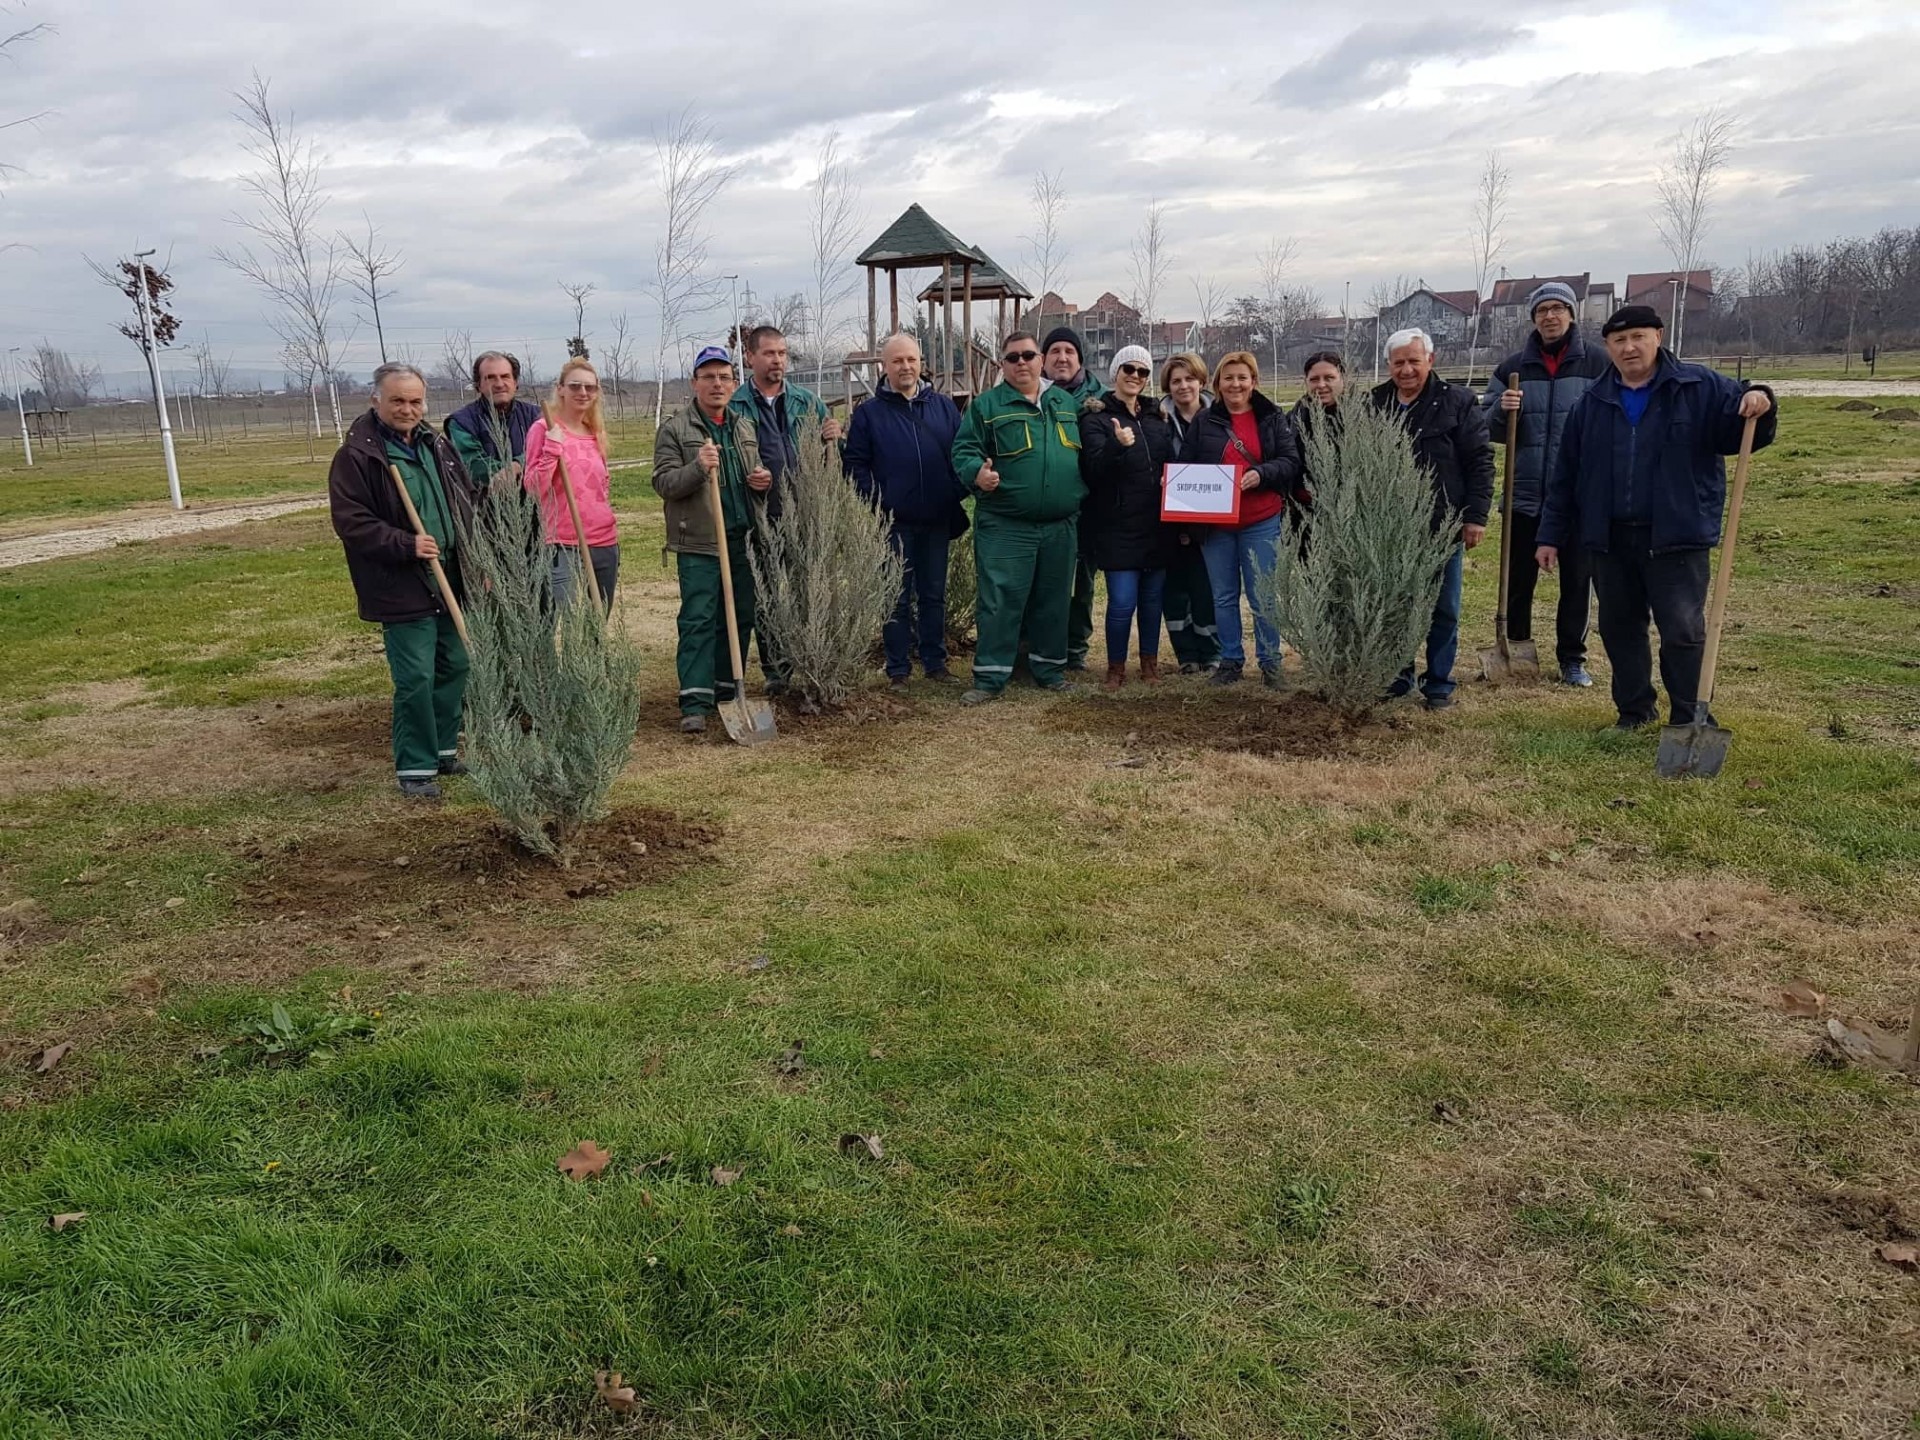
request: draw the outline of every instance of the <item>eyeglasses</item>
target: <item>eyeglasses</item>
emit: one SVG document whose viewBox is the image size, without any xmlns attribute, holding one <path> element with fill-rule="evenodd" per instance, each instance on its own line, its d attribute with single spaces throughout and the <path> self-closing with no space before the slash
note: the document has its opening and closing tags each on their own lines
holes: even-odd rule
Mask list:
<svg viewBox="0 0 1920 1440">
<path fill-rule="evenodd" d="M 568 382 L 562 388 L 570 392 L 590 394 L 596 394 L 600 392 L 600 386 L 596 384 L 590 384 L 578 382 Z"/>
<path fill-rule="evenodd" d="M 1040 358 L 1040 351 L 1029 349 L 1004 354 L 1001 361 L 1006 364 L 1030 363 Z"/>
<path fill-rule="evenodd" d="M 1149 368 L 1132 364 L 1123 364 L 1117 368 L 1120 374 L 1144 379 L 1150 376 L 1151 372 Z"/>
</svg>

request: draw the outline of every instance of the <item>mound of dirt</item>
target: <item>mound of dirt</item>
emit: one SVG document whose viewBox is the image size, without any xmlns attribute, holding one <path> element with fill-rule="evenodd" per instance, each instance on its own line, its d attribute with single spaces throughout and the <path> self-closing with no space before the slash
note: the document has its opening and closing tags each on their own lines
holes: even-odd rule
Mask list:
<svg viewBox="0 0 1920 1440">
<path fill-rule="evenodd" d="M 1121 741 L 1130 748 L 1156 749 L 1181 748 L 1251 753 L 1256 755 L 1315 758 L 1367 750 L 1394 736 L 1404 728 L 1392 718 L 1356 726 L 1321 701 L 1298 695 L 1275 699 L 1256 689 L 1231 696 L 1170 692 L 1114 698 L 1095 696 L 1064 701 L 1050 708 L 1043 722 L 1052 728 Z"/>
<path fill-rule="evenodd" d="M 1877 407 L 1869 401 L 1855 398 L 1835 406 L 1836 411 L 1843 412 L 1874 412 Z"/>
<path fill-rule="evenodd" d="M 1920 421 L 1920 412 L 1910 407 L 1894 407 L 1877 412 L 1875 418 L 1884 421 Z"/>
<path fill-rule="evenodd" d="M 659 810 L 628 806 L 582 834 L 568 868 L 528 853 L 486 813 L 468 812 L 410 815 L 405 823 L 382 823 L 324 832 L 290 840 L 280 848 L 248 855 L 262 864 L 246 894 L 247 903 L 258 911 L 320 913 L 373 911 L 461 894 L 475 900 L 553 903 L 610 893 L 657 881 L 695 861 L 718 840 L 716 832 Z"/>
</svg>

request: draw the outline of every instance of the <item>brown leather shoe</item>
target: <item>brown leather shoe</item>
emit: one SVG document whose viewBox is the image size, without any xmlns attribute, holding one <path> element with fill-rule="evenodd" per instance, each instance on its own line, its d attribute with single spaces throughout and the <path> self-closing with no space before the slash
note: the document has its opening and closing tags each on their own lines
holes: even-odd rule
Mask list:
<svg viewBox="0 0 1920 1440">
<path fill-rule="evenodd" d="M 1106 677 L 1102 687 L 1110 692 L 1120 689 L 1125 682 L 1126 666 L 1123 662 L 1118 664 L 1111 663 L 1107 666 Z"/>
<path fill-rule="evenodd" d="M 1141 682 L 1146 685 L 1156 685 L 1161 681 L 1157 656 L 1142 656 L 1139 663 Z"/>
</svg>

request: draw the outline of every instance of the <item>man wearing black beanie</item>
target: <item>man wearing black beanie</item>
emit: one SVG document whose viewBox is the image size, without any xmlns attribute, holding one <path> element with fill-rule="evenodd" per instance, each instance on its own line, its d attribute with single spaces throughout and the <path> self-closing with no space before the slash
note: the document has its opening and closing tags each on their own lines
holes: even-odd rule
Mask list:
<svg viewBox="0 0 1920 1440">
<path fill-rule="evenodd" d="M 1044 374 L 1051 387 L 1062 389 L 1081 404 L 1100 398 L 1106 387 L 1085 367 L 1083 340 L 1073 328 L 1061 324 L 1047 333 L 1042 344 Z M 1084 672 L 1093 623 L 1092 608 L 1095 580 L 1094 568 L 1083 558 L 1076 560 L 1068 621 L 1067 670 Z"/>
<path fill-rule="evenodd" d="M 1736 381 L 1702 365 L 1680 361 L 1661 345 L 1662 319 L 1652 307 L 1631 304 L 1616 311 L 1601 329 L 1614 368 L 1583 394 L 1569 415 L 1543 501 L 1535 560 L 1550 572 L 1564 549 L 1584 550 L 1592 563 L 1601 636 L 1613 669 L 1612 694 L 1621 730 L 1635 730 L 1657 719 L 1648 619 L 1660 632 L 1660 667 L 1674 725 L 1713 717 L 1698 713 L 1710 551 L 1720 538 L 1725 489 L 1724 456 L 1738 453 L 1746 420 L 1756 418 L 1755 450 L 1774 440 L 1778 414 L 1769 388 Z"/>
</svg>

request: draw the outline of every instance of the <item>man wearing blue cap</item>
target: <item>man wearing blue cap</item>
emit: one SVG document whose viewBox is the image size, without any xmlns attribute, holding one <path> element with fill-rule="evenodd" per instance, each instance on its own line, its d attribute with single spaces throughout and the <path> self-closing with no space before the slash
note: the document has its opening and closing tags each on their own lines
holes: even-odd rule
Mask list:
<svg viewBox="0 0 1920 1440">
<path fill-rule="evenodd" d="M 726 639 L 719 544 L 726 543 L 734 590 L 734 608 L 743 654 L 755 627 L 756 596 L 747 547 L 757 511 L 763 508 L 774 477 L 762 463 L 753 420 L 729 412 L 729 403 L 738 382 L 728 351 L 711 345 L 698 353 L 693 370 L 693 400 L 664 420 L 657 436 L 651 482 L 665 503 L 666 549 L 675 553 L 681 599 L 676 660 L 683 733 L 702 734 L 719 701 L 732 699 L 741 678 L 734 675 Z M 716 533 L 708 491 L 709 477 L 716 469 L 720 475 L 725 537 Z"/>
<path fill-rule="evenodd" d="M 1506 443 L 1508 412 L 1519 411 L 1517 451 L 1513 459 L 1512 537 L 1508 557 L 1509 598 L 1507 624 L 1510 640 L 1531 640 L 1533 598 L 1540 569 L 1535 557 L 1539 519 L 1547 477 L 1551 475 L 1569 416 L 1578 400 L 1612 365 L 1603 346 L 1588 344 L 1575 325 L 1575 292 L 1562 281 L 1547 281 L 1534 290 L 1527 303 L 1535 327 L 1523 347 L 1493 368 L 1482 402 L 1495 443 Z M 1562 558 L 1556 620 L 1556 657 L 1563 682 L 1574 687 L 1592 686 L 1586 665 L 1593 579 L 1584 553 L 1574 549 Z M 1519 390 L 1510 388 L 1517 374 Z"/>
</svg>

